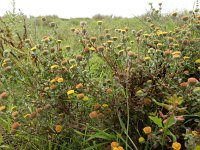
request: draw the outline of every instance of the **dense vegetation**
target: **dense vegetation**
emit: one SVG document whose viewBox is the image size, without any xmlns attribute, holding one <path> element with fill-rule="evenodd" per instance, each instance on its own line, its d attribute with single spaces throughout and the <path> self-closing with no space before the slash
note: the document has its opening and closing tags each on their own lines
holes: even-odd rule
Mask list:
<svg viewBox="0 0 200 150">
<path fill-rule="evenodd" d="M 35 17 L 28 18 L 22 13 L 18 14 L 10 13 L 0 18 L 0 116 L 0 149 L 37 149 L 102 150 L 106 149 L 119 150 L 130 150 L 171 149 L 178 150 L 182 149 L 195 150 L 200 149 L 200 51 L 200 16 L 197 2 L 196 10 L 188 12 L 161 15 L 162 3 L 157 11 L 150 3 L 151 11 L 143 16 L 131 18 L 113 18 L 109 16 L 96 15 L 93 19 L 61 19 L 55 16 Z"/>
</svg>

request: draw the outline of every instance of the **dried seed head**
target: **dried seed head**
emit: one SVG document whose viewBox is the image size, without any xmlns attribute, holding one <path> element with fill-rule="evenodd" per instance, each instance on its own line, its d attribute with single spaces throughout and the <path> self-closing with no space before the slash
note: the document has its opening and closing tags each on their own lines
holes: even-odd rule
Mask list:
<svg viewBox="0 0 200 150">
<path fill-rule="evenodd" d="M 96 37 L 91 37 L 90 39 L 92 43 L 95 43 L 97 39 Z"/>
<path fill-rule="evenodd" d="M 188 78 L 188 83 L 191 85 L 193 85 L 197 83 L 198 81 L 196 78 L 192 77 L 190 78 Z"/>
<path fill-rule="evenodd" d="M 16 129 L 20 127 L 20 126 L 19 122 L 14 122 L 11 126 L 12 129 Z"/>
<path fill-rule="evenodd" d="M 8 96 L 9 95 L 5 92 L 4 92 L 0 94 L 0 99 L 6 99 Z"/>
<path fill-rule="evenodd" d="M 97 117 L 97 112 L 96 111 L 92 111 L 89 115 L 90 118 L 93 119 Z"/>
<path fill-rule="evenodd" d="M 36 109 L 36 112 L 39 113 L 42 111 L 42 107 L 41 109 L 40 107 Z"/>
<path fill-rule="evenodd" d="M 18 111 L 14 111 L 12 114 L 12 116 L 13 118 L 17 117 L 18 113 Z"/>
<path fill-rule="evenodd" d="M 44 109 L 50 109 L 51 107 L 51 105 L 50 104 L 46 104 L 44 107 Z"/>
<path fill-rule="evenodd" d="M 100 52 L 104 51 L 104 46 L 99 46 L 97 49 L 97 51 L 101 51 Z"/>
<path fill-rule="evenodd" d="M 83 57 L 80 55 L 76 55 L 76 60 L 81 61 L 82 61 Z"/>
<path fill-rule="evenodd" d="M 104 113 L 100 112 L 98 114 L 98 119 L 102 120 L 103 118 L 103 114 Z"/>
<path fill-rule="evenodd" d="M 31 120 L 32 119 L 36 118 L 37 114 L 36 112 L 32 112 L 30 116 Z"/>
</svg>

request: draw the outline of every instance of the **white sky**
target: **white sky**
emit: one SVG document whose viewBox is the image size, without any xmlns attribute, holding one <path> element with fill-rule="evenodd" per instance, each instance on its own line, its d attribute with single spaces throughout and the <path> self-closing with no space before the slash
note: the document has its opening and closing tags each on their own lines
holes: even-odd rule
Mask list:
<svg viewBox="0 0 200 150">
<path fill-rule="evenodd" d="M 162 2 L 163 4 L 163 12 L 170 12 L 176 10 L 180 11 L 185 9 L 192 10 L 195 2 L 197 1 L 195 0 L 15 0 L 16 4 L 16 10 L 20 9 L 24 14 L 29 15 L 37 16 L 42 15 L 52 15 L 54 14 L 59 16 L 60 17 L 64 18 L 85 17 L 91 17 L 95 15 L 96 14 L 110 15 L 126 17 L 133 17 L 133 15 L 139 15 L 145 13 L 151 7 L 147 4 L 152 1 L 154 5 L 154 7 L 158 8 L 158 2 Z M 12 0 L 0 0 L 0 16 L 1 16 L 6 13 L 6 11 L 12 10 Z"/>
</svg>

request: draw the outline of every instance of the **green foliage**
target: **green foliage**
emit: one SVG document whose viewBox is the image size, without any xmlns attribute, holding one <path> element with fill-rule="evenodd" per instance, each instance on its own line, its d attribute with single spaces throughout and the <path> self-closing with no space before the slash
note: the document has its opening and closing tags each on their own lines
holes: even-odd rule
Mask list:
<svg viewBox="0 0 200 150">
<path fill-rule="evenodd" d="M 88 150 L 111 149 L 162 149 L 171 149 L 175 146 L 194 150 L 200 144 L 199 137 L 199 127 L 200 123 L 199 112 L 200 107 L 199 80 L 200 73 L 199 28 L 200 13 L 196 10 L 189 13 L 175 14 L 162 16 L 162 3 L 157 11 L 150 3 L 151 11 L 144 16 L 131 18 L 114 18 L 107 16 L 96 15 L 93 19 L 61 19 L 56 16 L 27 17 L 22 14 L 9 13 L 0 19 L 0 95 L 0 147 L 6 149 L 84 149 Z"/>
</svg>

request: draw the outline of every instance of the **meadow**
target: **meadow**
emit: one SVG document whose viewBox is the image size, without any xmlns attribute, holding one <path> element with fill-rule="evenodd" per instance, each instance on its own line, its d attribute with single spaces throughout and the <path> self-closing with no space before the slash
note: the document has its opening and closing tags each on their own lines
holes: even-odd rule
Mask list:
<svg viewBox="0 0 200 150">
<path fill-rule="evenodd" d="M 97 15 L 92 18 L 63 19 L 56 16 L 50 16 L 28 17 L 22 13 L 15 13 L 9 12 L 0 18 L 0 132 L 0 149 L 21 150 L 35 149 L 40 150 L 185 150 L 200 150 L 200 27 L 200 17 L 198 2 L 194 10 L 187 12 L 173 12 L 169 14 L 162 14 L 162 3 L 157 11 L 150 2 L 150 10 L 145 15 L 131 18 L 126 18 Z"/>
</svg>

